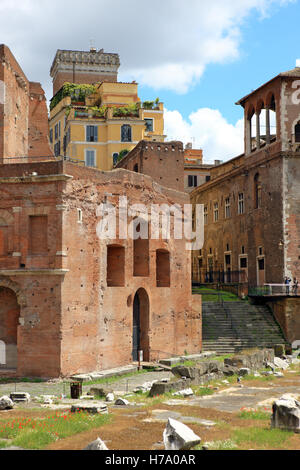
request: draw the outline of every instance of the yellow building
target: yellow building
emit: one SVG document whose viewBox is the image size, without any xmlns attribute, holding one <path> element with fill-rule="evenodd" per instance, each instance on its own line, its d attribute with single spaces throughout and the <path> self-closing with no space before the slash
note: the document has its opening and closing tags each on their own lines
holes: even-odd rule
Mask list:
<svg viewBox="0 0 300 470">
<path fill-rule="evenodd" d="M 164 113 L 163 104 L 158 99 L 153 102 L 147 101 L 142 103 L 138 96 L 138 86 L 136 82 L 128 83 L 106 81 L 94 84 L 79 84 L 65 83 L 51 100 L 50 111 L 50 141 L 55 155 L 82 161 L 88 166 L 96 167 L 105 171 L 111 170 L 114 164 L 122 155 L 126 151 L 130 151 L 142 140 L 151 140 L 164 141 Z"/>
</svg>

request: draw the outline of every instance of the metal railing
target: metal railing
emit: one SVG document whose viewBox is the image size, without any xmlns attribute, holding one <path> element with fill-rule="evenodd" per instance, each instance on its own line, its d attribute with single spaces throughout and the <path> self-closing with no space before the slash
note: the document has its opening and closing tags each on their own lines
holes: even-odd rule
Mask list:
<svg viewBox="0 0 300 470">
<path fill-rule="evenodd" d="M 269 283 L 270 284 L 265 284 L 262 286 L 249 287 L 249 295 L 258 296 L 298 296 L 299 294 L 299 290 L 298 286 L 292 283 L 288 285 L 287 284 L 283 284 Z"/>
</svg>

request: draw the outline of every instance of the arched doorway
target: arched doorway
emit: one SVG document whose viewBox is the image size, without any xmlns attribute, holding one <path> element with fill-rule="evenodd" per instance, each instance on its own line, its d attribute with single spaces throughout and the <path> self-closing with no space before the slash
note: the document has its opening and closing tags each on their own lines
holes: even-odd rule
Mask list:
<svg viewBox="0 0 300 470">
<path fill-rule="evenodd" d="M 142 288 L 137 291 L 134 299 L 133 306 L 133 321 L 132 344 L 132 355 L 133 361 L 138 361 L 139 355 L 139 351 L 143 351 L 143 357 L 144 361 L 149 361 L 150 356 L 149 347 L 149 298 L 147 292 Z"/>
<path fill-rule="evenodd" d="M 2 347 L 0 366 L 0 368 L 11 369 L 17 369 L 17 332 L 19 323 L 20 311 L 20 307 L 15 292 L 6 287 L 0 287 L 0 339 Z"/>
</svg>

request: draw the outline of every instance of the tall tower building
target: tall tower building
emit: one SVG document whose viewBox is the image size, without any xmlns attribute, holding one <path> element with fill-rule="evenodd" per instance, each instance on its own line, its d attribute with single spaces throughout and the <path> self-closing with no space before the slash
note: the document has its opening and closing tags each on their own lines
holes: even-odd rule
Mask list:
<svg viewBox="0 0 300 470">
<path fill-rule="evenodd" d="M 117 82 L 120 63 L 119 55 L 115 53 L 105 53 L 102 49 L 98 51 L 94 48 L 92 46 L 89 52 L 84 51 L 62 50 L 58 50 L 53 61 L 50 72 L 53 82 L 53 96 L 57 93 L 64 84 L 65 82 L 69 82 L 79 84 L 92 84 L 98 82 Z"/>
</svg>

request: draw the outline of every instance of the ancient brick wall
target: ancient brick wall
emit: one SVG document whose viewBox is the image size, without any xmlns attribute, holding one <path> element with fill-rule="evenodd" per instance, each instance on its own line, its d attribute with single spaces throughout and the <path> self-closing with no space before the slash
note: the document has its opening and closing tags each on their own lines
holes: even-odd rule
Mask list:
<svg viewBox="0 0 300 470">
<path fill-rule="evenodd" d="M 183 144 L 180 142 L 155 142 L 141 141 L 131 152 L 118 163 L 117 168 L 123 168 L 151 176 L 156 182 L 163 186 L 178 190 L 179 191 L 184 191 L 184 155 Z"/>
<path fill-rule="evenodd" d="M 48 140 L 48 114 L 44 92 L 39 83 L 28 82 L 28 80 L 8 47 L 4 45 L 0 45 L 0 162 L 11 163 L 19 161 L 20 157 L 24 159 L 29 156 L 34 157 L 49 157 L 53 156 Z M 17 156 L 17 160 L 12 159 Z"/>
<path fill-rule="evenodd" d="M 185 240 L 149 240 L 149 275 L 134 276 L 133 263 L 133 239 L 100 240 L 96 234 L 99 217 L 96 210 L 103 201 L 119 202 L 119 195 L 128 196 L 128 203 L 176 203 L 183 204 L 188 202 L 188 195 L 155 185 L 150 177 L 120 169 L 109 172 L 102 172 L 60 161 L 56 162 L 0 165 L 0 192 L 1 200 L 0 221 L 9 234 L 7 254 L 0 258 L 0 285 L 14 292 L 20 307 L 17 343 L 17 375 L 48 377 L 100 370 L 126 364 L 132 362 L 133 306 L 135 295 L 140 291 L 141 315 L 141 346 L 146 349 L 144 356 L 151 360 L 176 354 L 195 353 L 201 351 L 201 306 L 192 303 L 190 279 L 191 275 L 190 252 L 185 250 Z M 120 285 L 108 287 L 107 249 L 110 244 L 124 247 L 123 255 L 117 259 L 124 267 L 124 276 Z M 170 287 L 157 287 L 157 250 L 169 251 L 170 257 Z"/>
<path fill-rule="evenodd" d="M 37 157 L 53 157 L 53 153 L 50 147 L 49 136 L 49 127 L 47 106 L 44 91 L 39 83 L 29 82 L 29 89 L 30 96 L 29 103 L 29 125 L 28 132 L 29 130 L 28 140 L 29 138 L 28 147 L 28 156 L 36 158 Z"/>
</svg>

